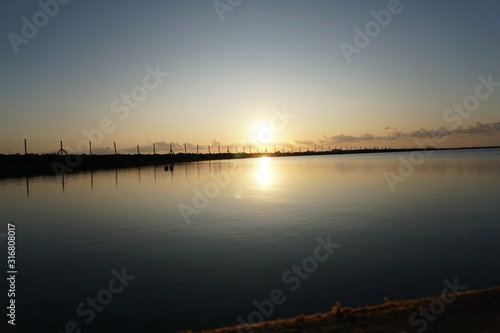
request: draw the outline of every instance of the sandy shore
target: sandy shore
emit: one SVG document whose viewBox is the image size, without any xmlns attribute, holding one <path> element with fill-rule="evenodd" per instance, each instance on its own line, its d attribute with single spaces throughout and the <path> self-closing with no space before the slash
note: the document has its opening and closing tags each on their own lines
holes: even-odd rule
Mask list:
<svg viewBox="0 0 500 333">
<path fill-rule="evenodd" d="M 399 333 L 426 332 L 457 332 L 496 333 L 500 332 L 500 287 L 488 289 L 419 299 L 404 301 L 390 301 L 380 305 L 363 307 L 355 309 L 334 307 L 331 312 L 299 317 L 283 320 L 271 321 L 252 325 L 236 327 L 229 327 L 200 332 L 208 333 L 253 332 L 257 333 L 276 332 L 312 333 L 317 332 L 357 333 L 380 332 L 388 333 L 395 332 Z M 412 317 L 412 324 L 409 322 Z"/>
</svg>

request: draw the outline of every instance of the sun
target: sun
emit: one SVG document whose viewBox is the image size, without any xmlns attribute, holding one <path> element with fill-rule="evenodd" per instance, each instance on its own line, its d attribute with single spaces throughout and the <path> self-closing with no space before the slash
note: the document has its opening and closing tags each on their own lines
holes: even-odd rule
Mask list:
<svg viewBox="0 0 500 333">
<path fill-rule="evenodd" d="M 267 126 L 260 126 L 256 128 L 255 134 L 256 142 L 260 144 L 266 144 L 271 143 L 275 141 L 275 133 Z"/>
</svg>

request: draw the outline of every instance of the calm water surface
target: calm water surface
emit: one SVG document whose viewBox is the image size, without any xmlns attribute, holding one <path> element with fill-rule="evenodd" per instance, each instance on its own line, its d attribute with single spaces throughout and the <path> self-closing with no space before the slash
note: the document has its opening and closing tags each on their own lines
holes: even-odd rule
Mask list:
<svg viewBox="0 0 500 333">
<path fill-rule="evenodd" d="M 443 280 L 456 278 L 470 290 L 500 285 L 500 263 L 497 257 L 500 252 L 500 149 L 434 152 L 392 192 L 384 175 L 387 171 L 398 175 L 399 157 L 409 158 L 409 153 L 363 154 L 358 155 L 272 158 L 205 162 L 175 165 L 173 171 L 165 171 L 163 166 L 81 173 L 59 177 L 37 177 L 0 180 L 0 208 L 3 223 L 0 232 L 5 233 L 8 221 L 17 225 L 17 330 L 62 332 L 71 320 L 84 332 L 172 332 L 188 329 L 205 329 L 237 324 L 237 316 L 246 319 L 256 308 L 252 301 L 269 299 L 271 290 L 280 289 L 287 301 L 275 307 L 270 319 L 329 311 L 336 302 L 355 307 L 381 303 L 385 299 L 405 299 L 439 294 L 444 287 Z M 313 255 L 319 237 L 325 239 L 330 235 L 332 241 L 341 245 L 326 261 L 318 263 L 294 291 L 290 288 L 297 284 L 281 279 L 284 273 Z M 127 275 L 135 276 L 122 291 L 107 298 L 113 268 L 120 273 L 124 267 Z M 92 311 L 87 298 L 99 295 L 107 304 Z M 6 253 L 6 242 L 0 238 L 2 253 Z"/>
</svg>

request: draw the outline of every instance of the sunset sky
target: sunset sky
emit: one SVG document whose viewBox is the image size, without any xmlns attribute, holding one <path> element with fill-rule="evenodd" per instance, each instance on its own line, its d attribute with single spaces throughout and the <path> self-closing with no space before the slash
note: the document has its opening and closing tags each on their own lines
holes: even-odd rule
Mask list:
<svg viewBox="0 0 500 333">
<path fill-rule="evenodd" d="M 83 1 L 51 0 L 38 2 L 22 0 L 0 2 L 2 40 L 0 57 L 1 75 L 0 106 L 0 153 L 22 152 L 22 139 L 27 138 L 32 152 L 57 151 L 60 139 L 68 150 L 78 150 L 79 143 L 90 140 L 83 132 L 90 131 L 96 152 L 108 152 L 115 141 L 121 149 L 158 143 L 236 145 L 334 147 L 417 145 L 416 140 L 432 139 L 432 131 L 441 128 L 446 135 L 438 145 L 500 145 L 500 2 L 492 0 L 468 1 L 395 0 L 331 1 L 250 0 L 192 1 Z M 460 113 L 452 106 L 470 103 Z M 290 114 L 282 120 L 275 113 Z"/>
</svg>

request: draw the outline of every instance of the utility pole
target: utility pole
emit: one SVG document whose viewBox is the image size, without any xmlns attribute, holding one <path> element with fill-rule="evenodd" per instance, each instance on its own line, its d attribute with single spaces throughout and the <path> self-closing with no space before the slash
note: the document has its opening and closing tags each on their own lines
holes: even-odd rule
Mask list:
<svg viewBox="0 0 500 333">
<path fill-rule="evenodd" d="M 62 156 L 64 154 L 68 155 L 68 154 L 63 148 L 63 144 L 61 140 L 60 142 L 60 149 L 57 154 L 57 155 L 61 155 Z"/>
</svg>

